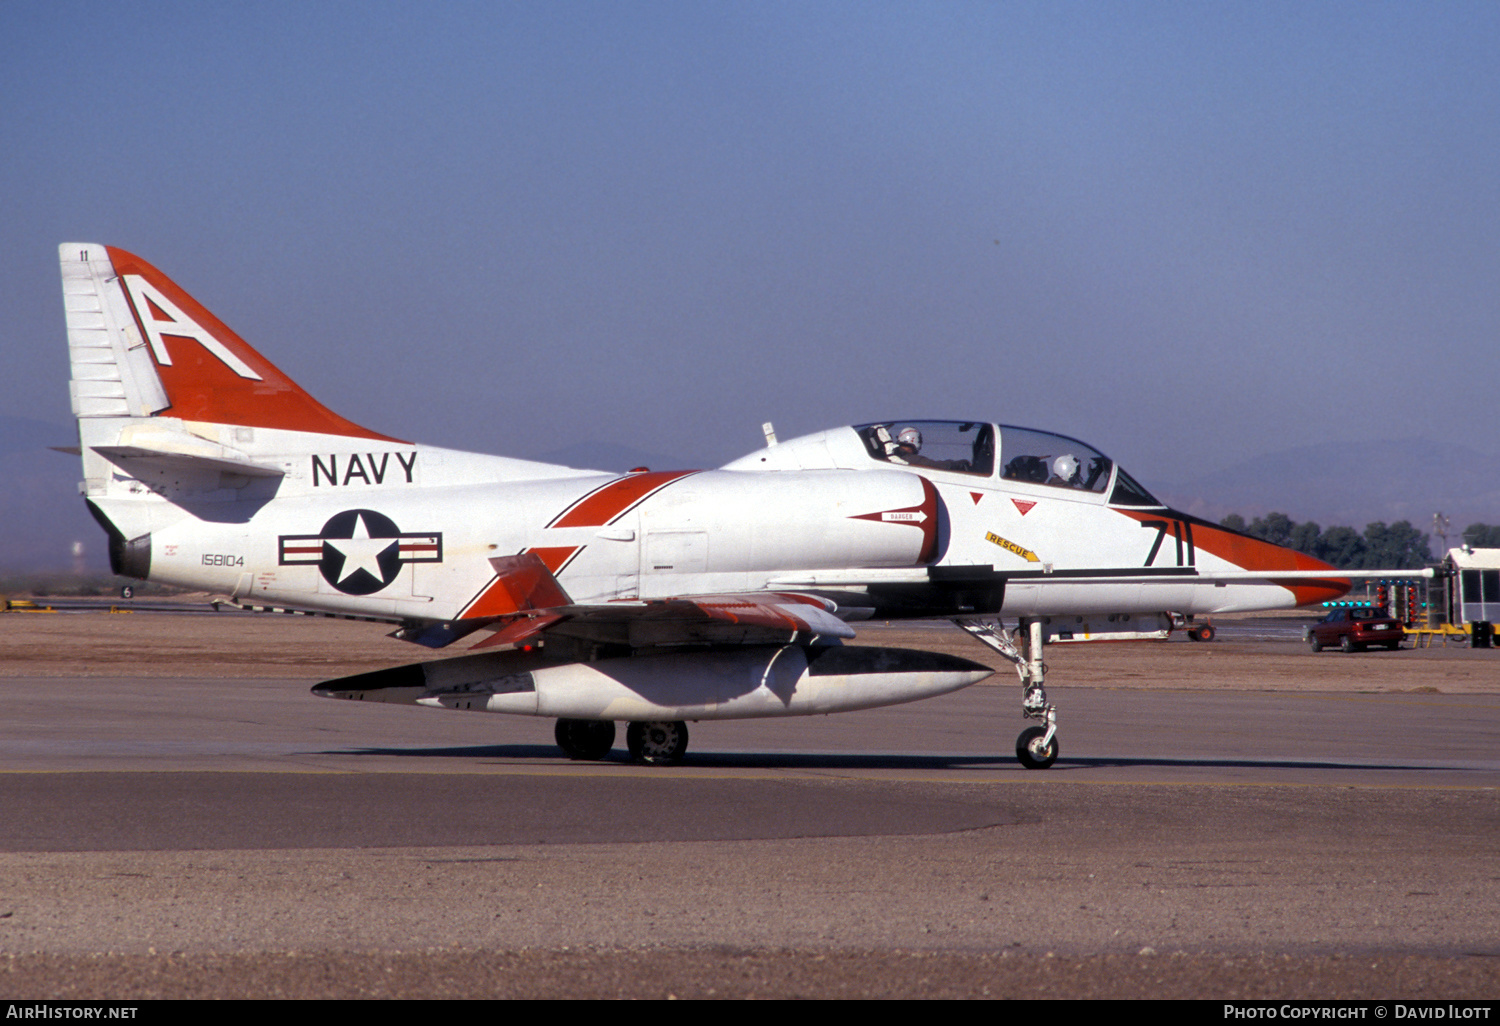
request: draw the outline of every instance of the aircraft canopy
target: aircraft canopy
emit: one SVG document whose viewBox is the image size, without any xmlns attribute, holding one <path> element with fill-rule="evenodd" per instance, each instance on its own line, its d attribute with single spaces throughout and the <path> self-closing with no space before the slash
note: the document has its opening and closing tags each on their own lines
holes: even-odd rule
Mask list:
<svg viewBox="0 0 1500 1026">
<path fill-rule="evenodd" d="M 870 458 L 896 465 L 1010 480 L 1109 495 L 1110 503 L 1137 506 L 1156 506 L 1161 504 L 1103 453 L 1074 438 L 1023 427 L 966 421 L 887 421 L 855 426 Z"/>
</svg>

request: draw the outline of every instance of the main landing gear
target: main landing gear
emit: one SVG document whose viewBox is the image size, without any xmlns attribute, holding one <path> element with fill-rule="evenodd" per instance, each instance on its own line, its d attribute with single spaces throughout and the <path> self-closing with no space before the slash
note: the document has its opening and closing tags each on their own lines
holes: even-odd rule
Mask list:
<svg viewBox="0 0 1500 1026">
<path fill-rule="evenodd" d="M 627 725 L 626 736 L 628 750 L 635 761 L 655 765 L 666 765 L 678 763 L 687 749 L 688 729 L 683 721 L 657 721 L 653 722 L 632 722 Z M 604 759 L 612 749 L 616 734 L 615 724 L 611 721 L 561 718 L 556 723 L 555 736 L 557 744 L 571 760 L 595 761 Z"/>
<path fill-rule="evenodd" d="M 582 761 L 595 761 L 605 758 L 613 746 L 616 733 L 615 723 L 607 720 L 568 719 L 560 718 L 556 723 L 555 738 L 558 745 L 570 759 Z"/>
<path fill-rule="evenodd" d="M 1017 758 L 1026 769 L 1046 769 L 1055 762 L 1059 753 L 1055 707 L 1047 700 L 1044 688 L 1045 664 L 1043 660 L 1044 628 L 1041 618 L 1023 617 L 1013 635 L 1005 630 L 997 621 L 954 620 L 957 625 L 999 653 L 1016 667 L 1023 689 L 1022 709 L 1023 717 L 1042 721 L 1042 725 L 1029 727 L 1019 734 L 1016 744 Z"/>
<path fill-rule="evenodd" d="M 658 721 L 654 722 L 632 722 L 628 725 L 626 733 L 627 746 L 632 758 L 638 762 L 656 765 L 666 765 L 678 763 L 687 749 L 688 733 L 686 723 L 681 721 Z"/>
</svg>

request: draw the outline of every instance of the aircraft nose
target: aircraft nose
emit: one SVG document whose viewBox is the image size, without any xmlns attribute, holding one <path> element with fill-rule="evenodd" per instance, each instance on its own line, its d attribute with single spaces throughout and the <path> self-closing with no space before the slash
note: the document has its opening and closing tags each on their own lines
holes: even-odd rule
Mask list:
<svg viewBox="0 0 1500 1026">
<path fill-rule="evenodd" d="M 1225 528 L 1199 521 L 1193 524 L 1194 537 L 1198 548 L 1223 558 L 1243 570 L 1265 573 L 1268 580 L 1289 590 L 1293 594 L 1297 607 L 1336 599 L 1348 593 L 1352 586 L 1352 580 L 1339 576 L 1338 568 L 1304 553 Z M 1295 571 L 1297 576 L 1277 579 L 1276 571 Z M 1305 576 L 1310 572 L 1328 572 L 1328 578 Z"/>
<path fill-rule="evenodd" d="M 1298 551 L 1174 510 L 1162 511 L 1159 507 L 1155 510 L 1121 509 L 1121 513 L 1158 532 L 1158 548 L 1153 549 L 1146 565 L 1157 565 L 1157 558 L 1170 563 L 1170 557 L 1160 555 L 1175 543 L 1178 566 L 1196 566 L 1201 570 L 1215 569 L 1264 575 L 1265 580 L 1289 591 L 1293 600 L 1287 605 L 1302 606 L 1340 598 L 1352 588 L 1352 581 L 1330 564 Z M 1278 577 L 1278 571 L 1296 576 Z"/>
</svg>

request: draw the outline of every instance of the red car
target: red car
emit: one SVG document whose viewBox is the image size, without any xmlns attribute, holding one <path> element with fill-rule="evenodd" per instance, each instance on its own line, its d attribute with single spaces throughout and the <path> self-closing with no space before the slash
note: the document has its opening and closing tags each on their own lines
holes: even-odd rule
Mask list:
<svg viewBox="0 0 1500 1026">
<path fill-rule="evenodd" d="M 1312 651 L 1319 652 L 1325 647 L 1337 645 L 1344 652 L 1363 650 L 1370 646 L 1383 646 L 1393 650 L 1399 649 L 1405 636 L 1402 622 L 1391 617 L 1387 608 L 1363 607 L 1341 607 L 1333 610 L 1321 621 L 1309 628 L 1308 638 Z"/>
</svg>

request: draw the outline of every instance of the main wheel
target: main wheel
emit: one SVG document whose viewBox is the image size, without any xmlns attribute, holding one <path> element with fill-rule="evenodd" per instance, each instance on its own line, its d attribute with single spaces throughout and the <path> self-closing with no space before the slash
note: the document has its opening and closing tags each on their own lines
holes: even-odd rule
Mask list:
<svg viewBox="0 0 1500 1026">
<path fill-rule="evenodd" d="M 568 719 L 561 718 L 556 722 L 555 737 L 557 744 L 570 759 L 594 761 L 605 758 L 613 746 L 616 732 L 615 724 L 608 720 Z"/>
<path fill-rule="evenodd" d="M 632 758 L 638 762 L 656 765 L 674 764 L 680 761 L 687 748 L 688 732 L 686 724 L 681 721 L 653 721 L 649 722 L 632 722 L 628 725 L 626 735 L 627 745 Z"/>
<path fill-rule="evenodd" d="M 1021 732 L 1016 743 L 1016 753 L 1018 759 L 1026 769 L 1044 769 L 1049 767 L 1058 759 L 1059 747 L 1055 734 L 1050 744 L 1043 747 L 1041 742 L 1046 733 L 1046 728 L 1034 726 Z"/>
</svg>

